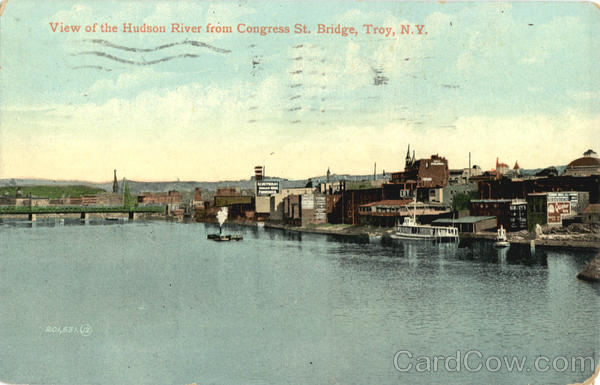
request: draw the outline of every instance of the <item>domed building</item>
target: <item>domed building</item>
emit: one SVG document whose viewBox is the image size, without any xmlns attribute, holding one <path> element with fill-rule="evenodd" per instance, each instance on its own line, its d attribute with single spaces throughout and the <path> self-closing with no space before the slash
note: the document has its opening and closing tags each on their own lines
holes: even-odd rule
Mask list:
<svg viewBox="0 0 600 385">
<path fill-rule="evenodd" d="M 566 169 L 563 175 L 568 176 L 587 176 L 596 175 L 600 174 L 600 159 L 594 151 L 590 150 L 585 152 L 583 157 L 574 160 L 568 164 Z"/>
</svg>

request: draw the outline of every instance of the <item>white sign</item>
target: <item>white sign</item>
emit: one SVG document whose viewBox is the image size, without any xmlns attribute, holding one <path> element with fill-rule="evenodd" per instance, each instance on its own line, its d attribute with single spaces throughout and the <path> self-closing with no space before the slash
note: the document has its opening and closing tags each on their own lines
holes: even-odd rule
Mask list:
<svg viewBox="0 0 600 385">
<path fill-rule="evenodd" d="M 277 194 L 279 191 L 279 181 L 258 181 L 257 184 L 257 195 L 260 196 L 267 196 Z"/>
</svg>

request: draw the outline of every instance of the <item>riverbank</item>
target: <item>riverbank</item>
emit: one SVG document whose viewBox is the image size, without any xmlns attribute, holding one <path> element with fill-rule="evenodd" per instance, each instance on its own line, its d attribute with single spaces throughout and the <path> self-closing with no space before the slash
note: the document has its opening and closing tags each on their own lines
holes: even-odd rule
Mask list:
<svg viewBox="0 0 600 385">
<path fill-rule="evenodd" d="M 282 224 L 266 223 L 263 227 L 295 232 L 334 235 L 344 237 L 361 238 L 366 239 L 370 238 L 387 237 L 393 234 L 394 230 L 390 228 L 336 224 L 311 225 L 306 227 L 292 226 Z M 522 233 L 508 234 L 509 241 L 514 244 L 529 245 L 533 239 L 535 242 L 535 246 L 555 249 L 573 248 L 587 250 L 600 250 L 600 238 L 591 241 L 589 237 L 583 238 L 578 234 L 542 235 L 537 238 L 526 236 Z M 496 232 L 483 232 L 479 233 L 460 233 L 460 239 L 476 239 L 493 241 L 496 236 Z M 250 225 L 257 225 L 253 222 L 240 222 L 237 224 Z"/>
</svg>

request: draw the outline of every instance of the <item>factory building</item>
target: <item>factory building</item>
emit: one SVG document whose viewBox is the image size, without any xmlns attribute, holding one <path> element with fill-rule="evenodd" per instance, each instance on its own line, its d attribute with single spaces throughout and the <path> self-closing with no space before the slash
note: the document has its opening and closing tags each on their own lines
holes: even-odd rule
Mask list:
<svg viewBox="0 0 600 385">
<path fill-rule="evenodd" d="M 285 197 L 282 202 L 283 208 L 283 222 L 287 224 L 304 227 L 310 224 L 322 224 L 327 222 L 326 209 L 326 200 L 325 195 L 310 192 L 312 193 L 300 194 L 292 194 Z"/>
<path fill-rule="evenodd" d="M 312 187 L 302 187 L 298 188 L 294 188 L 282 189 L 277 193 L 269 196 L 269 221 L 280 222 L 284 220 L 284 199 L 291 195 L 297 195 L 299 196 L 307 194 L 311 194 L 316 190 Z"/>
</svg>

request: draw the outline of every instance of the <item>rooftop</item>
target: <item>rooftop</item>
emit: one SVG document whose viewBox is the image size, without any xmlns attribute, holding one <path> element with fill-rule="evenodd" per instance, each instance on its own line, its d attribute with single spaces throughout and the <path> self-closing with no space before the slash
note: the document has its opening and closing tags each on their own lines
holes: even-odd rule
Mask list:
<svg viewBox="0 0 600 385">
<path fill-rule="evenodd" d="M 583 210 L 584 215 L 585 214 L 600 213 L 600 203 L 595 203 L 597 204 L 589 204 L 587 208 Z"/>
<path fill-rule="evenodd" d="M 460 218 L 456 219 L 448 218 L 437 219 L 432 222 L 432 224 L 442 224 L 471 223 L 475 223 L 487 220 L 494 220 L 497 218 L 494 216 L 467 216 Z"/>
<path fill-rule="evenodd" d="M 412 203 L 412 200 L 408 199 L 402 199 L 398 200 L 384 200 L 368 203 L 369 204 L 360 205 L 360 207 L 384 206 L 405 206 L 410 203 Z"/>
<path fill-rule="evenodd" d="M 592 156 L 585 156 L 574 160 L 567 165 L 567 169 L 578 167 L 600 167 L 600 159 L 596 157 Z"/>
</svg>

